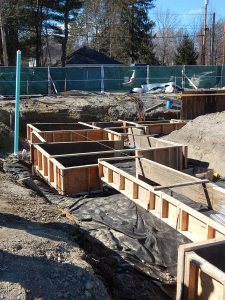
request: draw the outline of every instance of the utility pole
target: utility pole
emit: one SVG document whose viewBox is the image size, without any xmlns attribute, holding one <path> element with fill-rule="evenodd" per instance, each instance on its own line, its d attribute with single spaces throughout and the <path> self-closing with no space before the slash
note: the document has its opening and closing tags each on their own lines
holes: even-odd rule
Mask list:
<svg viewBox="0 0 225 300">
<path fill-rule="evenodd" d="M 207 32 L 207 12 L 208 0 L 205 0 L 204 16 L 204 28 L 203 37 L 202 52 L 202 65 L 205 65 L 206 52 L 206 48 Z"/>
<path fill-rule="evenodd" d="M 215 45 L 215 11 L 213 14 L 212 30 L 211 35 L 212 33 L 211 40 L 211 55 L 210 64 L 213 65 L 214 65 L 214 61 Z"/>
<path fill-rule="evenodd" d="M 3 10 L 2 7 L 2 0 L 0 0 L 0 24 L 1 38 L 2 42 L 3 56 L 3 62 L 5 66 L 8 66 L 8 58 L 6 42 L 5 32 L 4 23 L 3 15 L 2 10 Z"/>
<path fill-rule="evenodd" d="M 225 24 L 224 27 L 224 44 L 223 42 L 224 46 L 223 49 L 224 47 L 223 52 L 223 63 L 225 66 Z"/>
</svg>

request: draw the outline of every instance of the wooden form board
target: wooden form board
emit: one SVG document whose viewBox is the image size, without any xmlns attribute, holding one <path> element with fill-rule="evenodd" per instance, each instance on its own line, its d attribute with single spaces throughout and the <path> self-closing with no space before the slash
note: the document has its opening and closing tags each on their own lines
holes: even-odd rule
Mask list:
<svg viewBox="0 0 225 300">
<path fill-rule="evenodd" d="M 107 157 L 111 157 L 127 155 L 134 153 L 134 150 L 114 150 L 95 152 L 78 153 L 74 154 L 62 155 L 56 155 L 50 156 L 46 151 L 42 149 L 40 145 L 35 145 L 35 144 L 31 146 L 32 150 L 32 157 L 31 157 L 34 170 L 39 174 L 54 188 L 61 194 L 66 195 L 72 194 L 89 192 L 97 189 L 98 191 L 101 187 L 101 182 L 98 175 L 98 169 L 97 158 Z M 69 167 L 64 165 L 62 161 L 65 161 L 66 159 L 69 164 Z M 91 163 L 87 162 L 91 159 Z"/>
<path fill-rule="evenodd" d="M 192 181 L 198 182 L 199 179 L 184 173 L 175 170 L 144 158 L 140 158 L 136 160 L 136 174 L 137 178 L 147 181 L 150 180 L 156 182 L 160 185 L 166 185 Z M 225 190 L 220 188 L 212 183 L 206 183 L 201 185 L 179 187 L 170 189 L 178 193 L 191 199 L 196 202 L 199 202 L 209 206 L 212 209 L 219 212 L 223 210 L 224 205 L 225 201 Z"/>
<path fill-rule="evenodd" d="M 35 127 L 35 126 L 31 124 L 27 124 L 27 140 L 30 144 L 31 143 L 32 137 L 32 133 L 34 132 L 38 133 L 41 131 Z"/>
<path fill-rule="evenodd" d="M 137 142 L 139 138 L 139 136 L 145 135 L 160 134 L 168 134 L 175 130 L 179 130 L 180 129 L 187 123 L 184 122 L 180 122 L 182 123 L 155 123 L 147 125 L 145 124 L 137 124 L 136 127 L 132 126 L 121 127 L 124 129 L 124 133 L 118 132 L 115 130 L 118 128 L 106 128 L 105 131 L 108 132 L 108 139 L 111 140 L 119 140 L 117 139 L 129 140 L 130 142 L 131 143 L 136 141 Z"/>
<path fill-rule="evenodd" d="M 161 123 L 179 123 L 183 121 L 177 119 L 165 120 L 161 120 L 157 119 L 159 120 L 151 120 L 139 121 L 135 121 L 119 120 L 119 121 L 123 122 L 124 125 L 122 126 L 131 126 L 131 125 L 133 126 L 146 125 Z"/>
<path fill-rule="evenodd" d="M 146 149 L 136 150 L 134 155 L 148 159 L 163 165 L 167 166 L 176 170 L 180 170 L 181 172 L 185 167 L 186 169 L 187 160 L 187 156 L 183 154 L 183 146 L 169 146 L 157 148 Z"/>
<path fill-rule="evenodd" d="M 221 261 L 224 260 L 225 255 L 224 250 L 221 254 L 221 248 L 225 249 L 225 241 L 224 237 L 219 239 L 214 239 L 207 241 L 183 245 L 180 246 L 178 252 L 177 286 L 177 293 L 176 300 L 188 300 L 203 299 L 216 300 L 225 299 L 225 276 L 224 269 L 219 267 L 217 261 L 216 266 L 213 262 L 214 258 L 209 260 L 203 255 L 200 254 L 202 249 L 210 255 L 214 255 L 216 260 L 218 261 L 218 257 L 221 257 Z"/>
<path fill-rule="evenodd" d="M 186 122 L 182 122 L 178 123 L 167 123 L 149 124 L 150 125 L 143 124 L 136 126 L 138 127 L 140 126 L 144 128 L 145 132 L 145 134 L 149 135 L 152 134 L 168 134 L 175 130 L 178 130 L 181 129 L 185 124 L 186 126 Z"/>
<path fill-rule="evenodd" d="M 48 143 L 32 144 L 30 148 L 31 157 L 31 161 L 33 165 L 36 165 L 35 161 L 35 157 L 37 157 L 37 151 L 40 152 L 48 159 L 51 157 L 57 158 L 56 157 L 68 156 L 67 157 L 86 153 L 90 153 L 89 154 L 102 151 L 119 150 L 124 149 L 124 145 L 122 141 L 113 141 L 103 140 L 101 141 L 90 141 L 74 142 L 52 143 Z"/>
<path fill-rule="evenodd" d="M 100 128 L 105 129 L 103 128 L 118 127 L 124 127 L 126 126 L 124 122 L 122 121 L 113 121 L 109 122 L 93 122 L 89 123 L 83 122 L 78 122 L 81 124 L 92 126 L 94 128 Z"/>
<path fill-rule="evenodd" d="M 35 142 L 39 143 L 44 141 L 45 142 L 49 143 L 54 142 L 68 142 L 85 141 L 89 141 L 106 140 L 108 136 L 105 132 L 104 130 L 98 129 L 89 129 L 87 130 L 78 130 L 52 131 L 42 131 L 34 134 L 34 132 L 31 133 L 31 143 L 35 143 Z"/>
<path fill-rule="evenodd" d="M 181 98 L 182 103 L 181 110 L 181 119 L 190 120 L 191 120 L 199 116 L 204 115 L 210 113 L 221 112 L 225 110 L 225 93 L 213 91 L 208 91 L 199 93 L 201 92 L 190 93 L 188 94 L 182 93 Z"/>
<path fill-rule="evenodd" d="M 42 131 L 50 131 L 69 130 L 74 130 L 89 129 L 93 128 L 88 124 L 76 123 L 33 123 L 31 124 L 27 124 L 27 139 L 30 143 L 31 139 L 31 134 L 32 132 L 36 132 L 38 133 Z"/>
<path fill-rule="evenodd" d="M 153 149 L 151 148 L 159 149 L 159 151 L 157 151 L 157 155 L 159 159 L 157 159 L 149 155 L 143 155 L 144 158 L 152 159 L 154 161 L 159 162 L 159 164 L 161 160 L 163 165 L 169 166 L 178 170 L 183 170 L 181 169 L 187 168 L 188 152 L 188 147 L 187 145 L 183 145 L 169 141 L 163 140 L 164 139 L 155 138 L 150 135 L 135 135 L 129 138 L 130 144 L 134 144 L 136 148 L 141 149 Z M 173 153 L 174 154 L 167 152 L 169 151 L 164 150 L 164 154 L 162 149 L 160 152 L 160 148 L 168 148 L 166 147 L 171 147 L 171 149 L 177 149 L 177 154 Z M 173 163 L 172 166 L 170 162 L 172 158 Z M 172 153 L 176 150 L 171 150 Z M 183 168 L 180 167 L 183 165 Z M 160 155 L 161 153 L 162 157 Z"/>
<path fill-rule="evenodd" d="M 159 191 L 155 191 L 154 187 L 118 168 L 112 164 L 115 158 L 109 159 L 99 159 L 99 174 L 102 180 L 110 185 L 133 201 L 164 221 L 166 223 L 174 228 L 186 236 L 192 241 L 203 241 L 212 238 L 225 236 L 225 228 L 222 224 L 218 223 L 207 216 L 186 205 L 173 197 Z M 120 158 L 115 161 L 129 159 L 128 158 Z"/>
<path fill-rule="evenodd" d="M 110 159 L 99 159 L 99 172 L 101 179 L 125 195 L 133 201 L 147 210 L 178 231 L 195 243 L 180 246 L 178 258 L 177 293 L 177 300 L 213 299 L 225 299 L 224 294 L 225 273 L 214 266 L 210 262 L 193 252 L 189 252 L 187 256 L 183 253 L 186 251 L 192 251 L 202 246 L 207 247 L 219 239 L 225 244 L 225 226 L 216 222 L 207 216 L 186 205 L 174 198 L 162 192 L 155 191 L 154 187 L 142 181 L 112 165 L 115 158 Z M 208 284 L 213 287 L 208 298 L 209 289 Z M 210 251 L 209 247 L 206 251 Z"/>
<path fill-rule="evenodd" d="M 130 127 L 130 126 L 128 127 L 119 127 L 107 128 L 104 130 L 107 135 L 108 140 L 120 140 L 127 141 L 130 139 L 127 137 L 132 136 L 133 136 L 134 133 L 133 128 L 135 131 L 135 127 Z M 121 132 L 122 131 L 124 132 Z"/>
</svg>

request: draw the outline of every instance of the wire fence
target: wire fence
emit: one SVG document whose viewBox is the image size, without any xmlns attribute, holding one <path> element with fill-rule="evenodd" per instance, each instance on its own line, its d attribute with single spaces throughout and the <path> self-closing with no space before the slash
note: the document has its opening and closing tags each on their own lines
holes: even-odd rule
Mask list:
<svg viewBox="0 0 225 300">
<path fill-rule="evenodd" d="M 152 66 L 148 65 L 140 66 L 127 66 L 103 65 L 95 66 L 85 65 L 79 66 L 75 66 L 60 68 L 47 67 L 39 68 L 22 68 L 21 73 L 21 95 L 49 95 L 53 93 L 59 93 L 71 90 L 77 90 L 97 92 L 124 92 L 128 91 L 133 87 L 140 87 L 145 84 L 159 84 L 169 82 L 173 82 L 178 86 L 182 88 L 193 88 L 188 79 L 191 79 L 195 86 L 199 88 L 221 88 L 225 86 L 225 69 L 223 65 L 215 66 Z M 0 95 L 7 96 L 13 96 L 15 93 L 15 87 L 16 71 L 15 67 L 0 67 Z M 133 84 L 129 84 L 129 80 L 135 70 L 135 79 Z M 182 74 L 186 74 L 185 78 Z"/>
</svg>

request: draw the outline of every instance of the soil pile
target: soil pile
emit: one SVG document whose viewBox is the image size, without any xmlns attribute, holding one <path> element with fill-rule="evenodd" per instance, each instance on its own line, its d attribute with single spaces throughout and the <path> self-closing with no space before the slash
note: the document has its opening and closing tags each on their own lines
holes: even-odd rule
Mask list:
<svg viewBox="0 0 225 300">
<path fill-rule="evenodd" d="M 167 140 L 184 144 L 188 145 L 188 157 L 192 159 L 200 160 L 209 164 L 208 167 L 213 169 L 222 176 L 225 177 L 225 164 L 223 163 L 225 160 L 225 154 L 224 150 L 225 142 L 225 112 L 220 112 L 222 113 L 217 113 L 201 116 L 189 122 L 181 129 L 173 132 L 165 138 Z"/>
<path fill-rule="evenodd" d="M 0 299 L 8 300 L 13 299 L 23 300 L 28 299 L 96 299 L 100 300 L 111 299 L 102 282 L 95 274 L 90 264 L 85 261 L 85 253 L 74 240 L 76 233 L 76 225 L 71 222 L 63 215 L 61 211 L 54 206 L 47 203 L 35 193 L 28 189 L 20 185 L 13 179 L 0 172 L 0 279 Z"/>
<path fill-rule="evenodd" d="M 137 108 L 136 99 L 141 96 L 137 94 L 127 93 L 106 93 L 102 94 L 98 93 L 82 92 L 72 95 L 63 95 L 55 97 L 42 97 L 21 99 L 20 104 L 20 132 L 25 138 L 26 134 L 26 124 L 35 122 L 50 123 L 74 122 L 83 121 L 109 121 L 121 119 L 127 119 L 134 120 L 137 115 Z M 169 99 L 163 95 L 142 94 L 141 98 L 144 110 L 160 103 L 164 102 L 164 106 L 151 111 L 147 113 L 146 117 L 167 119 L 176 118 L 178 117 L 178 110 L 176 96 L 170 96 L 174 103 L 174 110 L 167 110 L 165 107 L 166 100 Z M 0 102 L 0 119 L 4 124 L 9 125 L 10 123 L 10 113 L 14 110 L 15 104 L 15 100 L 5 100 Z"/>
</svg>

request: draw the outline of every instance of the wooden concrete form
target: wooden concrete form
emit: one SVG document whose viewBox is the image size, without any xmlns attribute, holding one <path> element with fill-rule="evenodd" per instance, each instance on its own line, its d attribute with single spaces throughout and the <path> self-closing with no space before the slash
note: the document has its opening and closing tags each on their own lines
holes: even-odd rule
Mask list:
<svg viewBox="0 0 225 300">
<path fill-rule="evenodd" d="M 204 115 L 210 113 L 221 112 L 225 110 L 225 91 L 220 89 L 221 90 L 199 90 L 184 92 L 182 92 L 181 97 L 182 104 L 181 107 L 181 119 L 190 120 L 191 120 L 201 115 Z"/>
<path fill-rule="evenodd" d="M 124 127 L 126 126 L 126 122 L 124 121 L 112 121 L 110 122 L 86 122 L 88 123 L 84 122 L 79 122 L 80 124 L 89 125 L 87 126 L 92 126 L 94 128 L 101 128 L 101 129 L 113 127 Z"/>
<path fill-rule="evenodd" d="M 131 157 L 129 158 L 121 158 L 99 159 L 99 175 L 102 181 L 107 183 L 114 188 L 119 191 L 133 201 L 164 221 L 166 223 L 186 236 L 192 241 L 201 241 L 218 237 L 225 237 L 225 226 L 213 220 L 207 216 L 163 192 L 161 191 L 156 191 L 154 186 L 147 183 L 127 173 L 112 164 L 120 160 L 134 159 Z M 192 183 L 196 180 L 192 177 Z M 201 182 L 198 178 L 196 182 Z M 163 173 L 160 175 L 163 177 Z"/>
<path fill-rule="evenodd" d="M 160 163 L 160 162 L 164 165 L 174 168 L 178 170 L 182 170 L 187 167 L 188 153 L 188 146 L 157 138 L 155 138 L 150 135 L 139 135 L 134 135 L 128 136 L 130 144 L 135 146 L 138 150 L 139 149 L 145 150 L 146 149 L 150 150 L 154 148 L 154 151 L 143 151 L 142 154 L 143 157 Z M 132 131 L 140 130 L 136 128 Z M 166 149 L 164 150 L 160 148 Z"/>
<path fill-rule="evenodd" d="M 187 155 L 188 154 L 183 151 L 183 146 L 179 145 L 172 145 L 174 146 L 169 146 L 157 148 L 152 147 L 154 148 L 139 149 L 135 151 L 136 155 L 136 156 L 145 158 L 149 160 L 151 160 L 163 165 L 167 166 L 176 170 L 180 170 L 181 171 L 187 167 Z"/>
<path fill-rule="evenodd" d="M 210 214 L 216 214 L 223 209 L 225 198 L 225 190 L 205 180 L 201 180 L 180 171 L 187 166 L 187 146 L 144 135 L 149 129 L 154 134 L 163 134 L 175 128 L 169 125 L 184 125 L 184 123 L 146 123 L 132 124 L 121 122 L 116 122 L 88 124 L 83 123 L 62 125 L 58 124 L 44 126 L 40 124 L 27 126 L 27 137 L 31 144 L 31 158 L 34 169 L 40 175 L 54 188 L 61 194 L 66 195 L 99 191 L 102 181 L 110 185 L 163 221 L 190 239 L 193 243 L 180 247 L 178 258 L 177 300 L 208 299 L 225 299 L 225 261 L 222 265 L 219 259 L 213 259 L 225 252 L 225 226 L 211 218 Z M 180 201 L 178 195 L 205 204 L 210 208 L 215 210 L 202 213 Z M 122 170 L 113 164 L 117 162 L 121 163 L 127 160 L 132 160 L 136 169 L 136 177 Z M 123 150 L 124 144 L 128 140 L 140 148 L 135 150 Z M 172 195 L 163 192 L 169 189 Z M 108 127 L 116 124 L 116 127 Z M 176 198 L 172 196 L 176 192 Z M 217 241 L 222 237 L 223 241 Z"/>
<path fill-rule="evenodd" d="M 150 180 L 157 183 L 162 186 L 188 182 L 193 181 L 198 182 L 198 178 L 191 176 L 182 172 L 177 171 L 173 169 L 158 163 L 144 158 L 140 158 L 136 160 L 136 177 L 142 180 L 146 181 Z M 206 205 L 210 208 L 216 211 L 220 212 L 223 210 L 225 199 L 225 189 L 220 188 L 216 185 L 212 183 L 205 183 L 201 185 L 191 186 L 172 188 L 175 192 L 188 198 L 196 202 L 202 203 Z"/>
<path fill-rule="evenodd" d="M 168 134 L 175 130 L 178 130 L 182 128 L 186 123 L 185 121 L 175 120 L 170 120 L 172 121 L 167 120 L 151 121 L 125 121 L 121 120 L 125 125 L 125 126 L 129 127 L 132 126 L 139 127 L 144 130 L 143 133 L 144 134 L 148 135 L 157 134 Z"/>
<path fill-rule="evenodd" d="M 135 126 L 117 127 L 105 128 L 105 132 L 108 133 L 108 139 L 111 140 L 128 140 L 132 143 L 133 142 L 134 144 L 135 140 L 138 140 L 139 136 L 147 135 L 160 134 L 168 134 L 175 130 L 177 130 L 183 127 L 186 123 L 185 122 L 181 123 L 163 123 L 147 125 L 139 125 Z"/>
<path fill-rule="evenodd" d="M 209 217 L 161 191 L 157 191 L 155 187 L 142 181 L 113 165 L 114 161 L 124 160 L 124 158 L 112 158 L 108 159 L 99 159 L 99 174 L 102 180 L 110 185 L 125 195 L 132 200 L 190 239 L 194 243 L 180 246 L 178 256 L 177 289 L 177 300 L 184 300 L 207 299 L 214 300 L 225 299 L 225 226 L 213 220 Z M 187 186 L 195 183 L 194 177 L 192 177 L 192 181 L 186 182 Z M 196 183 L 201 184 L 203 182 L 198 180 Z M 138 156 L 135 160 L 141 160 Z M 162 178 L 165 173 L 161 173 Z"/>
<path fill-rule="evenodd" d="M 148 135 L 153 134 L 168 134 L 174 131 L 174 130 L 178 130 L 181 129 L 185 124 L 186 126 L 186 122 L 182 122 L 178 123 L 165 123 L 149 124 L 143 124 L 136 126 L 144 128 L 144 133 Z"/>
<path fill-rule="evenodd" d="M 122 141 L 111 141 L 103 140 L 101 141 L 96 141 L 74 142 L 52 143 L 50 143 L 32 144 L 30 148 L 31 148 L 31 161 L 33 165 L 36 165 L 35 160 L 35 158 L 37 158 L 39 152 L 41 152 L 41 155 L 47 159 L 47 160 L 52 157 L 57 158 L 57 157 L 68 156 L 73 156 L 81 153 L 82 154 L 87 153 L 91 154 L 97 152 L 104 151 L 108 151 L 124 149 L 124 145 Z"/>
<path fill-rule="evenodd" d="M 127 127 L 115 127 L 105 128 L 104 130 L 107 135 L 108 140 L 120 140 L 127 141 L 129 140 L 128 136 L 132 136 L 136 133 L 137 135 L 136 130 L 134 134 L 133 130 L 137 129 L 133 126 L 129 126 Z"/>
<path fill-rule="evenodd" d="M 177 286 L 177 293 L 176 300 L 192 300 L 199 299 L 216 300 L 225 299 L 225 251 L 225 239 L 214 239 L 207 241 L 183 245 L 180 246 L 178 252 Z"/>
<path fill-rule="evenodd" d="M 101 183 L 98 174 L 98 158 L 129 155 L 135 152 L 132 150 L 127 150 L 123 149 L 119 150 L 113 150 L 117 148 L 120 149 L 122 145 L 120 141 L 104 141 L 99 146 L 99 150 L 105 150 L 103 151 L 97 151 L 98 149 L 97 145 L 93 148 L 94 142 L 72 143 L 74 147 L 74 150 L 70 148 L 67 154 L 51 155 L 47 152 L 50 152 L 49 147 L 52 144 L 42 145 L 35 144 L 31 146 L 32 150 L 31 160 L 33 165 L 34 171 L 41 175 L 47 182 L 61 194 L 65 195 L 89 192 L 95 190 L 99 190 L 101 187 Z M 56 147 L 55 143 L 52 147 Z M 96 144 L 100 144 L 97 141 Z M 46 145 L 48 149 L 46 150 Z M 78 149 L 83 147 L 83 149 Z M 65 149 L 66 145 L 64 145 Z"/>
<path fill-rule="evenodd" d="M 108 139 L 108 135 L 104 130 L 100 129 L 88 129 L 86 130 L 68 130 L 52 131 L 32 132 L 31 134 L 31 138 L 30 143 L 41 143 L 45 142 L 49 143 L 54 142 L 66 142 L 87 141 L 95 141 L 106 140 Z"/>
<path fill-rule="evenodd" d="M 48 132 L 46 131 L 51 131 L 74 130 L 72 131 L 77 130 L 91 129 L 92 127 L 87 124 L 73 123 L 33 123 L 31 124 L 27 124 L 27 138 L 28 142 L 31 142 L 31 138 L 32 132 L 36 132 L 39 133 L 43 131 Z"/>
</svg>

